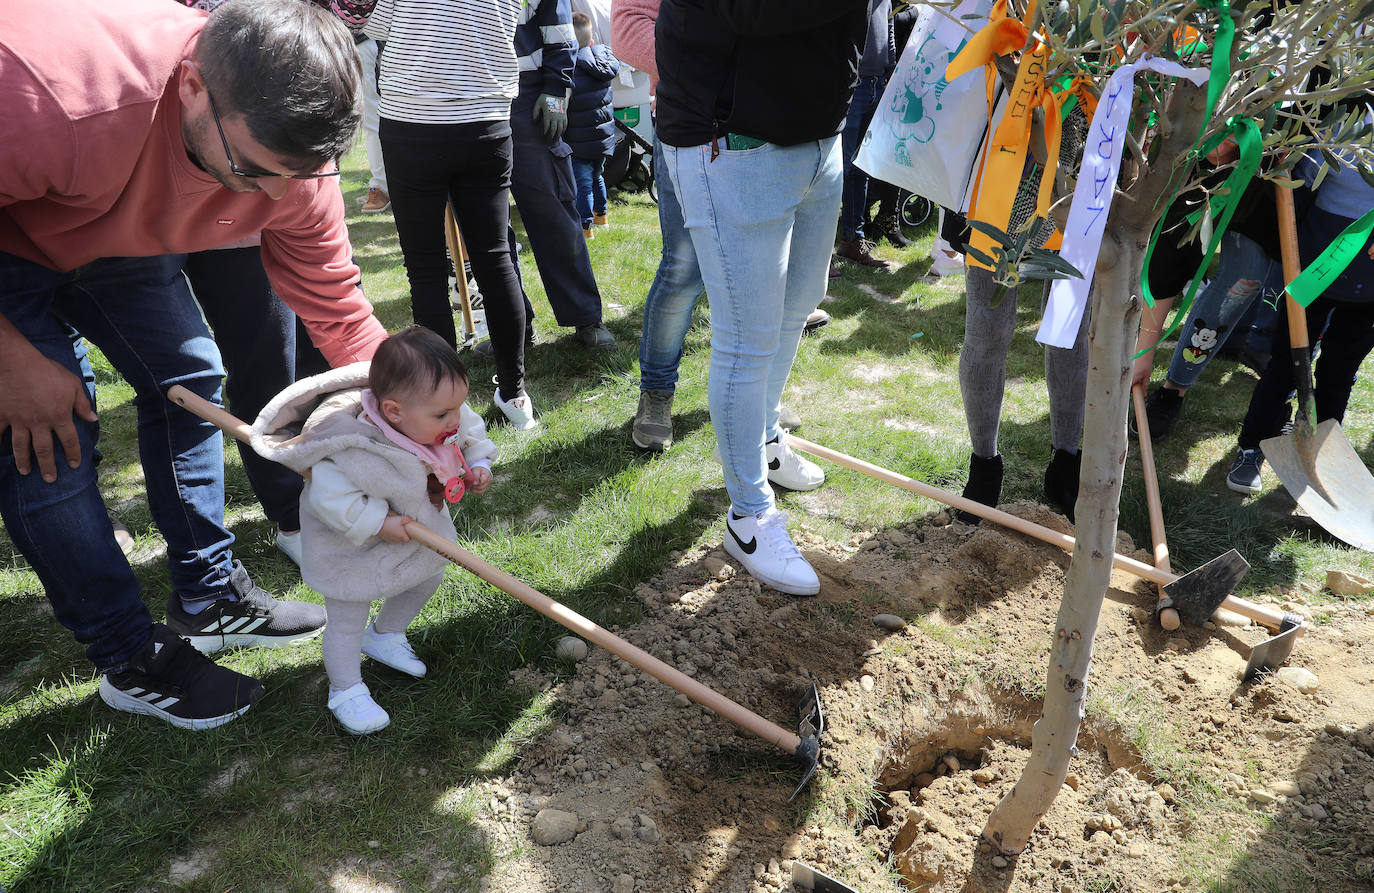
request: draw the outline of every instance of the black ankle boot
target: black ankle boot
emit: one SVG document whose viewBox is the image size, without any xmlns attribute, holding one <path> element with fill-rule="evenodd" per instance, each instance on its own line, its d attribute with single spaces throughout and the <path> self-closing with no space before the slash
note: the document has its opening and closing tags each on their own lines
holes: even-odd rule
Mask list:
<svg viewBox="0 0 1374 893">
<path fill-rule="evenodd" d="M 970 459 L 968 481 L 962 492 L 962 497 L 994 508 L 998 503 L 1003 477 L 1003 456 L 1000 454 L 987 458 L 971 454 Z M 981 521 L 981 516 L 962 510 L 956 510 L 956 520 L 975 525 Z"/>
<path fill-rule="evenodd" d="M 902 232 L 900 222 L 896 215 L 879 216 L 874 219 L 872 226 L 874 231 L 878 237 L 885 238 L 895 247 L 902 248 L 909 246 L 911 242 Z"/>
<path fill-rule="evenodd" d="M 1068 518 L 1071 522 L 1075 521 L 1075 506 L 1078 496 L 1081 461 L 1081 453 L 1072 453 L 1055 448 L 1051 460 L 1045 474 L 1044 485 L 1044 497 L 1049 506 L 1058 510 Z"/>
</svg>

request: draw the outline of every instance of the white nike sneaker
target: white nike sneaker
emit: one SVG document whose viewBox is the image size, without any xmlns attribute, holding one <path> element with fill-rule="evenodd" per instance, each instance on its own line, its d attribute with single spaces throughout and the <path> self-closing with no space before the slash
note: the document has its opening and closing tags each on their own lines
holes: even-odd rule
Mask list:
<svg viewBox="0 0 1374 893">
<path fill-rule="evenodd" d="M 824 483 L 825 477 L 823 470 L 817 465 L 802 457 L 786 445 L 786 433 L 782 432 L 778 439 L 765 444 L 765 455 L 768 481 L 783 488 L 796 491 L 807 491 L 816 489 Z M 713 458 L 717 463 L 724 464 L 718 443 L 713 449 Z"/>
<path fill-rule="evenodd" d="M 751 574 L 761 582 L 785 593 L 796 595 L 816 595 L 820 588 L 819 577 L 794 544 L 786 528 L 786 516 L 772 507 L 757 515 L 736 516 L 732 508 L 727 514 L 724 547 L 726 552 L 738 561 Z"/>
<path fill-rule="evenodd" d="M 818 465 L 800 456 L 788 446 L 785 433 L 780 433 L 778 439 L 764 444 L 768 470 L 768 480 L 777 485 L 793 491 L 808 491 L 820 487 L 825 481 L 824 472 Z"/>
<path fill-rule="evenodd" d="M 541 425 L 534 415 L 534 409 L 531 399 L 523 389 L 516 397 L 508 401 L 503 400 L 498 387 L 493 397 L 494 405 L 501 410 L 510 423 L 512 427 L 518 430 L 531 430 Z"/>
</svg>

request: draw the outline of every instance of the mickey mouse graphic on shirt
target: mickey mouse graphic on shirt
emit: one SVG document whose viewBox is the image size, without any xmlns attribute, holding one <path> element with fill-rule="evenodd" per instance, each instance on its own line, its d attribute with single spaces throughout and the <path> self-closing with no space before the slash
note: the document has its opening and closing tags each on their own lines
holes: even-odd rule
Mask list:
<svg viewBox="0 0 1374 893">
<path fill-rule="evenodd" d="M 1206 320 L 1199 318 L 1193 321 L 1195 330 L 1190 337 L 1191 345 L 1184 348 L 1184 357 L 1187 362 L 1194 365 L 1204 363 L 1220 343 L 1220 336 L 1228 327 L 1223 325 L 1215 329 L 1207 328 Z"/>
</svg>

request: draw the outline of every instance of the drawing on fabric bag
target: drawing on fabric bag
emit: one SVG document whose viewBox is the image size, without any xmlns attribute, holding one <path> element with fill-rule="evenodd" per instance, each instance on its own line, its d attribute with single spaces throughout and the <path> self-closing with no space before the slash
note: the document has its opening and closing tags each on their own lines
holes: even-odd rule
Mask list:
<svg viewBox="0 0 1374 893">
<path fill-rule="evenodd" d="M 934 114 L 942 108 L 941 97 L 948 84 L 944 77 L 945 68 L 955 55 L 932 35 L 926 39 L 916 52 L 918 63 L 910 69 L 910 75 L 901 89 L 893 91 L 893 104 L 891 109 L 905 127 L 904 140 L 899 141 L 898 163 L 909 164 L 909 159 L 902 158 L 903 143 L 908 139 L 920 143 L 930 142 L 935 130 Z"/>
</svg>

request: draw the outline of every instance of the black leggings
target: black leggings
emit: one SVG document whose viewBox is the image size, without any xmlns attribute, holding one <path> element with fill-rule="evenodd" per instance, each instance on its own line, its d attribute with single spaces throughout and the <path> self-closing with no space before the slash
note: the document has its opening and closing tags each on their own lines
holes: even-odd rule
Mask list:
<svg viewBox="0 0 1374 893">
<path fill-rule="evenodd" d="M 1339 422 L 1343 419 L 1358 370 L 1374 346 L 1374 303 L 1345 303 L 1319 297 L 1305 310 L 1310 344 L 1319 339 L 1322 348 L 1314 367 L 1314 397 L 1318 422 L 1333 418 Z M 1291 347 L 1287 322 L 1287 300 L 1282 300 L 1269 363 L 1255 387 L 1239 436 L 1239 446 L 1244 449 L 1258 448 L 1262 440 L 1279 435 L 1290 416 L 1289 394 L 1296 385 L 1291 364 Z"/>
<path fill-rule="evenodd" d="M 394 219 L 410 286 L 414 320 L 456 346 L 456 332 L 450 300 L 449 269 L 444 228 L 445 202 L 451 202 L 483 298 L 502 399 L 514 399 L 523 389 L 523 355 L 526 321 L 524 301 L 507 242 L 512 155 L 510 123 L 504 120 L 459 124 L 412 124 L 381 118 L 379 129 Z"/>
</svg>

